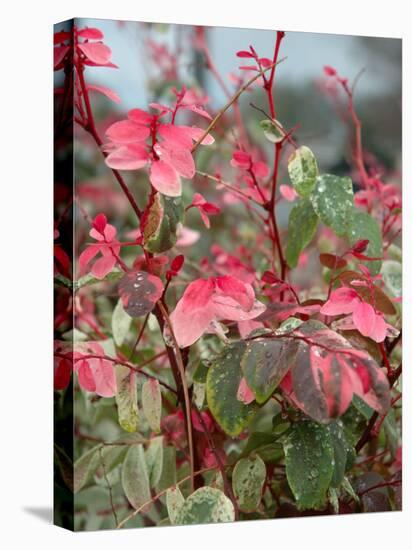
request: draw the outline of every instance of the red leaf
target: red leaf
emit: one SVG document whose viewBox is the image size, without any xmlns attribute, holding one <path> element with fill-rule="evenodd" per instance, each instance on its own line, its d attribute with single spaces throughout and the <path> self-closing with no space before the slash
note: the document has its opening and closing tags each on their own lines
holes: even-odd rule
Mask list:
<svg viewBox="0 0 412 550">
<path fill-rule="evenodd" d="M 320 263 L 326 267 L 330 269 L 340 269 L 346 266 L 347 265 L 347 261 L 345 259 L 332 254 L 326 253 L 322 253 L 319 257 Z"/>
</svg>

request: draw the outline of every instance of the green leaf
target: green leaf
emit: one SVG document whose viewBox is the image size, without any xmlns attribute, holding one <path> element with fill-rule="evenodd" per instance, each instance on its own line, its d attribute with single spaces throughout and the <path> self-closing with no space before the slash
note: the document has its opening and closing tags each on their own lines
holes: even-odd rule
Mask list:
<svg viewBox="0 0 412 550">
<path fill-rule="evenodd" d="M 176 515 L 175 524 L 186 525 L 227 522 L 234 521 L 234 510 L 232 502 L 227 498 L 223 492 L 217 489 L 209 487 L 202 487 L 189 496 L 183 504 Z"/>
<path fill-rule="evenodd" d="M 91 449 L 83 455 L 75 462 L 74 467 L 74 472 L 73 485 L 75 494 L 84 486 L 94 472 L 95 468 L 93 468 L 94 463 L 94 459 L 96 455 L 102 447 L 102 445 L 97 445 Z"/>
<path fill-rule="evenodd" d="M 273 143 L 277 143 L 283 140 L 284 136 L 285 136 L 285 132 L 281 124 L 276 120 L 274 121 L 267 119 L 260 121 L 260 125 L 267 140 Z"/>
<path fill-rule="evenodd" d="M 143 446 L 140 444 L 136 445 L 132 445 L 127 452 L 125 460 L 123 464 L 122 473 L 122 485 L 126 496 L 131 505 L 136 509 L 138 508 L 146 502 L 150 500 L 151 496 L 149 479 Z"/>
<path fill-rule="evenodd" d="M 308 509 L 320 507 L 325 503 L 327 490 L 332 479 L 333 469 L 334 451 L 328 427 L 309 421 L 302 421 L 292 425 L 290 432 L 284 444 L 286 472 L 289 485 L 295 497 L 299 509 Z"/>
<path fill-rule="evenodd" d="M 398 297 L 402 296 L 402 266 L 399 262 L 391 260 L 387 260 L 382 263 L 382 267 L 381 271 L 383 280 L 386 286 L 389 291 L 394 297 Z"/>
<path fill-rule="evenodd" d="M 334 465 L 332 479 L 330 483 L 331 487 L 338 488 L 341 484 L 345 475 L 348 452 L 350 452 L 350 448 L 346 438 L 342 423 L 336 420 L 329 425 L 329 431 L 333 448 L 334 456 Z"/>
<path fill-rule="evenodd" d="M 316 185 L 311 198 L 313 207 L 322 222 L 329 227 L 339 236 L 345 236 L 348 225 L 354 213 L 353 194 L 352 180 L 348 177 L 340 177 L 328 174 L 324 174 L 319 176 L 316 181 Z"/>
<path fill-rule="evenodd" d="M 293 152 L 288 161 L 288 170 L 290 179 L 296 192 L 302 197 L 306 197 L 310 196 L 314 189 L 316 184 L 316 179 L 318 175 L 318 168 L 316 159 L 311 149 L 305 146 L 301 146 L 297 150 Z"/>
<path fill-rule="evenodd" d="M 137 398 L 136 373 L 127 367 L 122 365 L 115 365 L 115 372 L 117 384 L 117 391 L 115 398 L 118 411 L 118 416 L 119 424 L 126 432 L 134 432 L 138 430 L 139 420 Z"/>
<path fill-rule="evenodd" d="M 113 311 L 111 324 L 112 326 L 112 330 L 113 338 L 117 346 L 122 346 L 129 331 L 132 319 L 125 311 L 122 304 L 120 298 Z"/>
<path fill-rule="evenodd" d="M 178 515 L 185 501 L 185 500 L 179 488 L 177 487 L 173 487 L 167 491 L 166 496 L 166 504 L 169 517 L 171 524 L 175 524 Z"/>
<path fill-rule="evenodd" d="M 264 339 L 260 340 L 256 339 L 247 343 L 247 347 L 241 362 L 243 372 L 249 387 L 255 393 L 256 401 L 259 404 L 264 402 L 270 397 L 293 363 L 298 349 L 299 342 L 293 340 L 279 339 Z"/>
<path fill-rule="evenodd" d="M 165 446 L 163 450 L 163 466 L 161 475 L 159 480 L 157 484 L 157 492 L 163 491 L 169 487 L 173 486 L 177 482 L 176 461 L 176 448 L 173 446 Z"/>
<path fill-rule="evenodd" d="M 233 490 L 240 509 L 246 513 L 255 511 L 258 507 L 262 497 L 263 489 L 266 477 L 266 469 L 265 464 L 258 454 L 247 458 L 242 458 L 237 462 L 233 471 L 232 480 Z"/>
<path fill-rule="evenodd" d="M 369 243 L 366 250 L 363 254 L 370 257 L 382 257 L 383 253 L 381 230 L 377 221 L 370 215 L 368 213 L 355 210 L 351 219 L 348 220 L 347 229 L 347 235 L 351 245 L 362 239 L 368 239 Z M 363 261 L 370 271 L 372 275 L 377 275 L 380 271 L 382 263 L 381 261 L 367 261 Z"/>
<path fill-rule="evenodd" d="M 207 400 L 209 408 L 214 417 L 223 430 L 230 436 L 235 437 L 240 434 L 248 424 L 256 408 L 254 404 L 246 405 L 237 399 L 238 388 L 242 377 L 242 373 L 240 362 L 246 347 L 243 341 L 233 345 L 227 346 L 223 352 L 214 360 L 208 371 L 206 389 Z"/>
<path fill-rule="evenodd" d="M 158 437 L 152 438 L 148 447 L 145 454 L 146 462 L 149 476 L 150 486 L 154 487 L 158 484 L 162 474 L 164 458 L 163 449 L 164 451 L 163 442 L 163 435 Z"/>
<path fill-rule="evenodd" d="M 288 227 L 288 241 L 285 255 L 288 265 L 293 269 L 298 263 L 300 254 L 309 244 L 312 240 L 316 232 L 318 221 L 318 217 L 309 199 L 300 199 L 290 212 Z"/>
<path fill-rule="evenodd" d="M 142 385 L 142 404 L 143 410 L 149 425 L 152 430 L 158 433 L 160 432 L 161 413 L 162 407 L 161 393 L 159 381 L 155 379 L 150 378 Z"/>
<path fill-rule="evenodd" d="M 177 240 L 177 230 L 179 225 L 183 219 L 184 210 L 181 197 L 168 197 L 158 193 L 154 197 L 153 201 L 148 210 L 144 222 L 143 235 L 145 247 L 149 252 L 156 253 L 167 251 L 175 245 Z"/>
</svg>

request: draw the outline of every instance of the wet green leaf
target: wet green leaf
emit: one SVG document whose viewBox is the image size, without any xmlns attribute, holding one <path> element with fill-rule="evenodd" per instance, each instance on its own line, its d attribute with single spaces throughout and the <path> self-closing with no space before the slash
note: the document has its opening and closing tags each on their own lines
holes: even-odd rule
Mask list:
<svg viewBox="0 0 412 550">
<path fill-rule="evenodd" d="M 325 225 L 332 228 L 335 233 L 339 236 L 345 236 L 347 228 L 354 214 L 353 193 L 352 180 L 348 177 L 340 177 L 328 174 L 317 176 L 316 185 L 311 196 L 312 205 L 316 213 Z"/>
<path fill-rule="evenodd" d="M 288 231 L 288 238 L 286 252 L 286 259 L 289 267 L 294 268 L 298 263 L 300 254 L 309 244 L 312 240 L 316 232 L 318 221 L 318 217 L 309 199 L 305 198 L 298 201 L 292 209 L 289 216 Z"/>
<path fill-rule="evenodd" d="M 284 445 L 286 472 L 289 485 L 295 497 L 298 507 L 302 509 L 318 508 L 325 503 L 327 491 L 333 476 L 334 464 L 334 451 L 328 427 L 309 421 L 302 421 L 293 424 Z"/>
<path fill-rule="evenodd" d="M 302 146 L 293 152 L 288 161 L 288 170 L 290 179 L 296 192 L 302 197 L 308 197 L 313 191 L 315 187 L 318 174 L 318 168 L 316 159 L 310 148 L 306 146 Z"/>
<path fill-rule="evenodd" d="M 249 387 L 255 394 L 257 403 L 263 403 L 270 397 L 289 369 L 293 362 L 297 352 L 299 343 L 293 340 L 277 338 L 269 340 L 270 339 L 253 340 L 247 343 L 247 346 L 241 362 L 243 372 Z"/>
<path fill-rule="evenodd" d="M 240 459 L 236 464 L 233 471 L 232 480 L 233 490 L 240 509 L 245 512 L 254 512 L 258 507 L 262 497 L 263 489 L 266 477 L 266 469 L 265 464 L 258 454 L 247 458 Z"/>
<path fill-rule="evenodd" d="M 189 525 L 197 524 L 229 522 L 234 520 L 234 510 L 232 502 L 225 496 L 223 492 L 217 489 L 209 487 L 202 487 L 189 496 L 183 504 L 176 515 L 175 520 L 175 524 L 191 524 Z"/>
<path fill-rule="evenodd" d="M 246 347 L 244 343 L 240 342 L 226 347 L 224 351 L 214 360 L 208 372 L 206 391 L 208 405 L 211 412 L 218 423 L 227 434 L 233 437 L 239 435 L 248 424 L 255 410 L 254 404 L 246 405 L 237 399 L 237 393 L 242 374 L 240 362 Z"/>
</svg>

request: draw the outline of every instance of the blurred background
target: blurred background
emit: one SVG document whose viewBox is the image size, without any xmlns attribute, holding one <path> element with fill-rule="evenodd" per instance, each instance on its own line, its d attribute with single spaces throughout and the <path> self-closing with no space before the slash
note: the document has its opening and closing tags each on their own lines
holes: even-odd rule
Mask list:
<svg viewBox="0 0 412 550">
<path fill-rule="evenodd" d="M 324 64 L 332 66 L 352 83 L 357 79 L 355 95 L 356 107 L 363 124 L 364 149 L 376 156 L 385 167 L 392 170 L 400 167 L 401 149 L 401 91 L 402 43 L 400 39 L 294 32 L 287 32 L 281 47 L 281 57 L 288 58 L 278 67 L 276 89 L 277 110 L 282 124 L 289 128 L 300 122 L 299 138 L 316 151 L 324 170 L 332 167 L 337 171 L 344 161 L 341 157 L 347 138 L 345 125 L 337 124 L 336 110 L 322 88 Z M 110 87 L 120 95 L 122 101 L 116 108 L 122 112 L 133 107 L 147 108 L 148 102 L 159 100 L 165 91 L 159 84 L 156 62 L 163 67 L 169 66 L 171 87 L 174 76 L 179 81 L 174 84 L 191 86 L 195 83 L 201 84 L 210 98 L 210 105 L 217 109 L 225 103 L 226 97 L 221 87 L 206 66 L 204 58 L 194 46 L 195 28 L 190 26 L 111 21 L 107 20 L 81 19 L 78 26 L 97 26 L 104 32 L 105 42 L 113 50 L 113 62 L 120 67 L 116 70 L 97 67 L 90 68 L 88 77 L 98 84 Z M 238 67 L 243 64 L 235 53 L 252 45 L 262 57 L 272 58 L 276 31 L 214 27 L 203 29 L 210 53 L 217 70 L 232 92 L 237 86 L 229 79 L 242 74 Z M 240 104 L 246 121 L 256 119 L 256 114 L 250 106 L 250 101 L 259 104 L 259 91 L 252 94 L 245 94 Z M 178 68 L 173 66 L 173 59 L 179 56 Z M 269 24 L 276 27 L 275 21 Z"/>
</svg>

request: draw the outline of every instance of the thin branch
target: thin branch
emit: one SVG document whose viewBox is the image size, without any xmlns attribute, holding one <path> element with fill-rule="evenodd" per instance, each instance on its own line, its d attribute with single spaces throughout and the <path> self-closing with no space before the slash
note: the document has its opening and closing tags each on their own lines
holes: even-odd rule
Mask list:
<svg viewBox="0 0 412 550">
<path fill-rule="evenodd" d="M 200 137 L 198 141 L 196 141 L 192 147 L 191 152 L 193 153 L 206 137 L 212 130 L 224 114 L 239 97 L 245 91 L 259 78 L 265 73 L 270 70 L 276 65 L 284 61 L 286 57 L 281 59 L 276 63 L 272 64 L 258 72 L 255 76 L 248 81 L 241 87 L 238 90 L 231 98 L 225 106 L 221 109 L 218 112 L 204 132 Z"/>
<path fill-rule="evenodd" d="M 186 377 L 185 369 L 180 349 L 175 336 L 170 318 L 166 309 L 162 302 L 158 301 L 158 306 L 169 329 L 171 337 L 173 341 L 175 354 L 183 389 L 185 407 L 187 428 L 187 432 L 189 451 L 189 458 L 191 474 L 191 489 L 194 490 L 194 456 L 193 435 L 191 413 L 190 399 Z"/>
<path fill-rule="evenodd" d="M 104 478 L 106 482 L 109 492 L 109 496 L 110 504 L 113 516 L 114 516 L 115 524 L 117 527 L 118 521 L 118 520 L 113 500 L 112 487 L 108 478 L 105 465 L 103 458 L 102 452 L 102 448 L 100 448 L 99 451 L 100 459 L 103 471 Z"/>
</svg>

